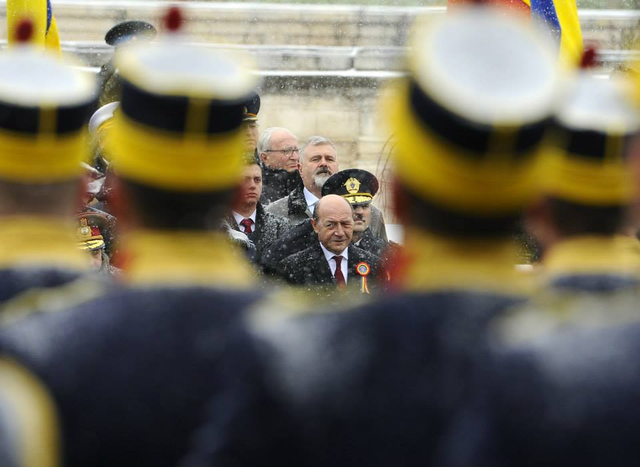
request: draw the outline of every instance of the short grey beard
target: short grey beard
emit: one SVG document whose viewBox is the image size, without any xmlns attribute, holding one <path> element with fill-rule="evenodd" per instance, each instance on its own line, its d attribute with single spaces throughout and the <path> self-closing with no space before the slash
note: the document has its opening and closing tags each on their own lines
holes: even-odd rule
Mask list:
<svg viewBox="0 0 640 467">
<path fill-rule="evenodd" d="M 322 189 L 322 188 L 326 182 L 331 176 L 331 174 L 320 174 L 314 176 L 314 182 L 316 186 L 320 189 Z"/>
</svg>

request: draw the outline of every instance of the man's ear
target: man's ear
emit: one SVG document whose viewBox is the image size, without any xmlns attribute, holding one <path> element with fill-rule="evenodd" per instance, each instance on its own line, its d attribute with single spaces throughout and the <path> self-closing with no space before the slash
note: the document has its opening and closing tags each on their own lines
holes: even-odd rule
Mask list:
<svg viewBox="0 0 640 467">
<path fill-rule="evenodd" d="M 313 229 L 317 234 L 319 230 L 317 224 L 316 225 L 316 220 L 312 218 L 311 220 L 311 224 L 313 228 Z"/>
<path fill-rule="evenodd" d="M 266 153 L 262 152 L 259 157 L 260 157 L 260 159 L 266 166 L 267 162 L 268 156 Z"/>
</svg>

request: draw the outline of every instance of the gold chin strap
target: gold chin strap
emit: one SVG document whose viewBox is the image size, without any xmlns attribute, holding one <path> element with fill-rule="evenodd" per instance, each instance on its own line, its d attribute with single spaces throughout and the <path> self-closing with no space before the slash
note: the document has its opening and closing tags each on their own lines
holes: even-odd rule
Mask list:
<svg viewBox="0 0 640 467">
<path fill-rule="evenodd" d="M 602 273 L 607 274 L 616 273 L 634 275 L 640 277 L 640 245 L 637 239 L 631 237 L 617 236 L 582 236 L 568 239 L 557 244 L 548 252 L 544 260 L 544 275 L 551 279 L 556 276 L 572 274 L 593 274 Z"/>
<path fill-rule="evenodd" d="M 525 295 L 533 290 L 533 278 L 516 270 L 517 256 L 517 248 L 511 239 L 488 240 L 458 239 L 450 239 L 431 235 L 414 229 L 407 231 L 406 242 L 406 250 L 411 252 L 410 264 L 402 274 L 401 286 L 403 290 L 419 292 L 430 292 L 440 290 L 467 290 L 491 292 L 510 295 Z"/>
<path fill-rule="evenodd" d="M 44 385 L 24 367 L 12 360 L 0 357 L 0 403 L 8 408 L 11 416 L 6 420 L 14 429 L 16 446 L 11 449 L 17 453 L 20 467 L 58 467 L 61 463 L 60 435 L 58 417 L 53 398 Z"/>
<path fill-rule="evenodd" d="M 77 240 L 74 234 L 74 225 L 72 221 L 66 222 L 56 218 L 28 216 L 10 216 L 0 219 L 0 243 L 2 247 L 0 251 L 0 268 L 7 268 L 27 266 L 33 266 L 38 267 L 47 266 L 77 270 L 89 270 L 91 266 L 88 256 L 76 248 Z"/>
<path fill-rule="evenodd" d="M 143 230 L 129 236 L 124 247 L 129 253 L 131 259 L 124 272 L 125 281 L 134 286 L 183 286 L 198 285 L 219 288 L 248 289 L 253 287 L 254 273 L 241 251 L 237 250 L 224 234 L 215 232 L 185 231 L 161 231 Z"/>
</svg>

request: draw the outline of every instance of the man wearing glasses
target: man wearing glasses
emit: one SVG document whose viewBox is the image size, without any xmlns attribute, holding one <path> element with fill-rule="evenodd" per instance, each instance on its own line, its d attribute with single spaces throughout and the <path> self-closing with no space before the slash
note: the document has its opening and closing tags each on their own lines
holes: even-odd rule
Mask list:
<svg viewBox="0 0 640 467">
<path fill-rule="evenodd" d="M 267 129 L 261 134 L 258 146 L 258 152 L 262 168 L 263 190 L 260 202 L 265 205 L 284 197 L 298 187 L 302 190 L 302 181 L 298 170 L 299 166 L 300 153 L 295 135 L 285 128 L 272 127 Z"/>
</svg>

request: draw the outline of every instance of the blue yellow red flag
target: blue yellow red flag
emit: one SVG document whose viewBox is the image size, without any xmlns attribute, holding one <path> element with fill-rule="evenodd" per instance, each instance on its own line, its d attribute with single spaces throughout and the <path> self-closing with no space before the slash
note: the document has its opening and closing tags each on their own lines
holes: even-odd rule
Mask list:
<svg viewBox="0 0 640 467">
<path fill-rule="evenodd" d="M 498 4 L 509 8 L 515 11 L 527 11 L 543 20 L 551 32 L 558 40 L 560 53 L 563 59 L 574 65 L 579 65 L 584 48 L 582 34 L 579 21 L 576 0 L 484 0 L 488 4 Z M 447 7 L 456 7 L 456 5 L 478 3 L 477 0 L 448 0 Z"/>
<path fill-rule="evenodd" d="M 60 52 L 60 41 L 56 21 L 52 9 L 51 0 L 7 0 L 7 38 L 10 45 L 15 44 L 16 41 L 15 32 L 20 21 L 25 20 L 31 21 L 33 26 L 33 33 L 30 40 L 33 45 L 41 46 Z"/>
<path fill-rule="evenodd" d="M 554 35 L 558 38 L 562 57 L 572 64 L 579 65 L 584 50 L 583 39 L 579 21 L 576 0 L 522 0 L 530 6 L 532 14 L 536 15 L 544 20 Z"/>
</svg>

